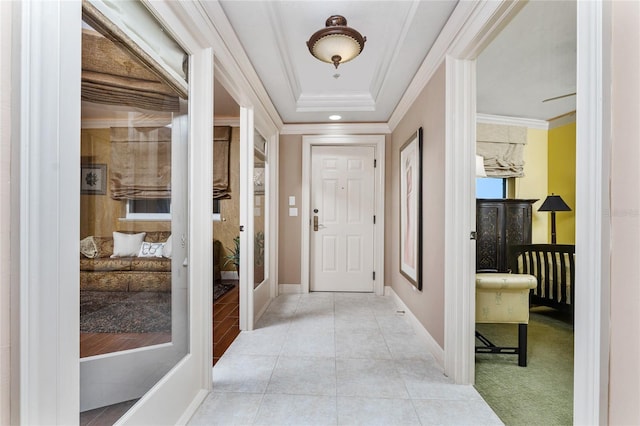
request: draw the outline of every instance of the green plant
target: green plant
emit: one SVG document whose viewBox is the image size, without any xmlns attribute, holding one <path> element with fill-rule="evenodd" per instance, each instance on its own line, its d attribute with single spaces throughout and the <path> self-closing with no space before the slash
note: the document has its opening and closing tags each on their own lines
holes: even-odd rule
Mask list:
<svg viewBox="0 0 640 426">
<path fill-rule="evenodd" d="M 226 247 L 230 254 L 224 255 L 225 261 L 223 266 L 226 266 L 231 263 L 235 266 L 237 272 L 239 271 L 240 259 L 240 237 L 236 236 L 233 240 L 234 244 L 233 248 Z"/>
<path fill-rule="evenodd" d="M 255 236 L 254 249 L 254 261 L 256 266 L 264 266 L 264 232 L 258 231 Z"/>
</svg>

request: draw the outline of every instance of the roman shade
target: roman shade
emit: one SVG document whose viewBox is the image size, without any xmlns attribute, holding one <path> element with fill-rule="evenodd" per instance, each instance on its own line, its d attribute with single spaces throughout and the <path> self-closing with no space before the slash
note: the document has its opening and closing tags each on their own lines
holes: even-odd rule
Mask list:
<svg viewBox="0 0 640 426">
<path fill-rule="evenodd" d="M 213 154 L 213 199 L 227 199 L 231 198 L 231 193 L 229 177 L 229 163 L 230 149 L 231 127 L 227 126 L 214 126 Z"/>
<path fill-rule="evenodd" d="M 117 200 L 138 199 L 159 199 L 171 198 L 171 129 L 166 127 L 153 128 L 145 127 L 132 127 L 128 128 L 112 127 L 111 134 L 110 192 L 112 198 Z M 229 163 L 231 127 L 225 126 L 214 126 L 213 193 L 213 199 L 227 199 L 231 198 L 229 174 Z"/>
<path fill-rule="evenodd" d="M 171 129 L 166 127 L 154 128 L 132 127 L 128 128 L 112 127 L 111 132 L 111 160 L 109 177 L 111 197 L 116 200 L 139 199 L 162 199 L 171 198 Z"/>
<path fill-rule="evenodd" d="M 503 178 L 518 177 L 524 177 L 524 166 L 523 155 L 524 147 L 527 142 L 527 127 L 498 125 L 481 123 L 477 123 L 477 135 L 476 154 L 484 157 L 484 165 L 487 177 Z"/>
<path fill-rule="evenodd" d="M 89 102 L 112 105 L 121 105 L 155 111 L 170 112 L 176 112 L 180 110 L 179 98 L 175 91 L 145 66 L 112 41 L 90 30 L 83 30 L 82 41 L 82 58 L 81 99 Z"/>
</svg>

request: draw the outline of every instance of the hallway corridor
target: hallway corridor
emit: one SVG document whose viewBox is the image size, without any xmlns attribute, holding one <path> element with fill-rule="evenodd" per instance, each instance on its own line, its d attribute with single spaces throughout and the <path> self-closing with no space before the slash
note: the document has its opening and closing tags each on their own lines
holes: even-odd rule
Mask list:
<svg viewBox="0 0 640 426">
<path fill-rule="evenodd" d="M 189 425 L 351 425 L 355 424 L 406 425 L 434 424 L 455 425 L 498 425 L 502 423 L 472 386 L 454 385 L 423 346 L 390 297 L 381 297 L 370 294 L 338 293 L 312 293 L 301 295 L 281 295 L 273 301 L 253 332 L 242 332 L 213 369 L 213 390 L 190 421 Z"/>
</svg>

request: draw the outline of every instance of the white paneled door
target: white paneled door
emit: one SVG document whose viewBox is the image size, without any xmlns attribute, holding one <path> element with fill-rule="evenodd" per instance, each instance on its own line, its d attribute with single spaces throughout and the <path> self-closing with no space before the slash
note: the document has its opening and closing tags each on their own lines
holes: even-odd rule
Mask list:
<svg viewBox="0 0 640 426">
<path fill-rule="evenodd" d="M 310 242 L 311 246 L 310 261 L 310 291 L 370 292 L 374 291 L 374 234 L 375 212 L 375 183 L 374 176 L 375 148 L 368 146 L 311 146 L 311 169 Z"/>
</svg>

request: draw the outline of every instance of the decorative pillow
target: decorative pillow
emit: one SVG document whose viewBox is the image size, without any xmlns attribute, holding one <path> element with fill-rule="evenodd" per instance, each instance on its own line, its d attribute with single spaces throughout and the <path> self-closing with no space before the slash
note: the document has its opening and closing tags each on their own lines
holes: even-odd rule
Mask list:
<svg viewBox="0 0 640 426">
<path fill-rule="evenodd" d="M 128 234 L 117 232 L 113 232 L 114 249 L 111 258 L 120 257 L 127 257 L 136 256 L 139 252 L 146 233 Z"/>
<path fill-rule="evenodd" d="M 139 253 L 138 252 L 138 257 L 163 257 L 163 251 L 164 243 L 160 243 L 142 242 Z"/>
<path fill-rule="evenodd" d="M 151 242 L 156 243 L 165 242 L 171 234 L 171 231 L 151 231 L 146 233 L 146 235 L 144 239 L 145 242 Z"/>
<path fill-rule="evenodd" d="M 94 240 L 93 236 L 88 236 L 80 241 L 80 250 L 81 254 L 88 258 L 93 258 L 97 256 L 98 250 Z"/>
<path fill-rule="evenodd" d="M 102 237 L 94 236 L 93 239 L 96 246 L 97 250 L 96 258 L 105 258 L 110 257 L 113 253 L 114 242 L 113 237 Z"/>
<path fill-rule="evenodd" d="M 171 258 L 172 256 L 172 237 L 170 234 L 169 236 L 164 244 L 163 251 L 163 256 L 167 258 Z"/>
</svg>

